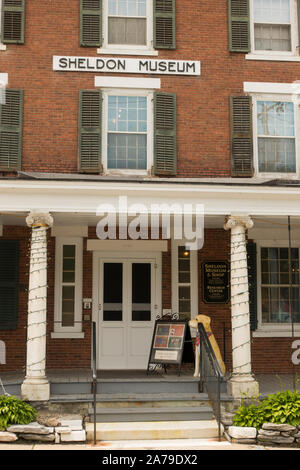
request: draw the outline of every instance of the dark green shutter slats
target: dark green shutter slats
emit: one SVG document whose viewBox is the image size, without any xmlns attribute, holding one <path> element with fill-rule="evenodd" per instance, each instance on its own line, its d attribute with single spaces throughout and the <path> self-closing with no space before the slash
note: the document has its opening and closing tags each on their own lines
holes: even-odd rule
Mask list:
<svg viewBox="0 0 300 470">
<path fill-rule="evenodd" d="M 158 92 L 154 94 L 154 171 L 155 175 L 176 175 L 177 167 L 176 131 L 176 94 L 172 93 L 164 93 Z"/>
<path fill-rule="evenodd" d="M 102 0 L 80 0 L 80 45 L 83 46 L 96 47 L 94 46 L 100 47 L 102 43 Z"/>
<path fill-rule="evenodd" d="M 154 35 L 154 48 L 159 49 L 176 49 L 176 0 L 153 0 L 153 7 L 154 11 L 153 15 L 154 23 L 153 27 Z"/>
<path fill-rule="evenodd" d="M 18 271 L 19 249 L 18 241 L 12 240 L 0 240 L 0 330 L 13 330 L 17 328 L 18 314 Z"/>
<path fill-rule="evenodd" d="M 231 176 L 236 177 L 253 177 L 253 148 L 252 125 L 252 101 L 250 96 L 232 96 L 230 99 L 230 114 L 231 136 Z"/>
<path fill-rule="evenodd" d="M 86 172 L 92 172 L 99 173 L 101 170 L 101 140 L 102 94 L 100 91 L 90 91 L 80 90 L 79 107 L 79 171 Z"/>
<path fill-rule="evenodd" d="M 258 320 L 257 317 L 257 248 L 256 243 L 248 242 L 247 245 L 248 274 L 249 288 L 249 296 L 250 318 L 250 328 L 252 332 L 257 329 Z"/>
<path fill-rule="evenodd" d="M 229 36 L 229 50 L 233 52 L 250 52 L 250 31 L 249 8 L 249 0 L 228 0 L 228 8 Z"/>
<path fill-rule="evenodd" d="M 3 43 L 9 43 L 24 44 L 25 17 L 25 0 L 2 0 L 2 11 L 1 38 Z"/>
<path fill-rule="evenodd" d="M 21 166 L 22 134 L 23 99 L 23 90 L 6 89 L 5 96 L 5 104 L 0 104 L 0 171 L 13 171 L 20 170 Z"/>
</svg>

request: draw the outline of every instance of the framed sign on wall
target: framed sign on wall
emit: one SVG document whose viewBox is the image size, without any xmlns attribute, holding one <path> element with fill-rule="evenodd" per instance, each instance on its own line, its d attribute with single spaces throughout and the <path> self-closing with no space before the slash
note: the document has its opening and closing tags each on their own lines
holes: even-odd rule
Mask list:
<svg viewBox="0 0 300 470">
<path fill-rule="evenodd" d="M 206 303 L 227 303 L 229 300 L 229 263 L 226 261 L 207 261 L 202 264 L 202 285 L 203 301 Z"/>
</svg>

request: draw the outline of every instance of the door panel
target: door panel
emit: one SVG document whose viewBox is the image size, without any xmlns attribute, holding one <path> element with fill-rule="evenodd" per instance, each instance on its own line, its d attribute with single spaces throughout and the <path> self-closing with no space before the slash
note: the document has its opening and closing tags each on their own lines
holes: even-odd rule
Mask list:
<svg viewBox="0 0 300 470">
<path fill-rule="evenodd" d="M 100 342 L 99 353 L 99 369 L 146 369 L 147 367 L 150 350 L 157 305 L 157 288 L 155 268 L 155 259 L 131 259 L 117 260 L 108 259 L 100 261 L 100 273 L 99 300 L 100 304 L 99 317 L 99 338 Z"/>
</svg>

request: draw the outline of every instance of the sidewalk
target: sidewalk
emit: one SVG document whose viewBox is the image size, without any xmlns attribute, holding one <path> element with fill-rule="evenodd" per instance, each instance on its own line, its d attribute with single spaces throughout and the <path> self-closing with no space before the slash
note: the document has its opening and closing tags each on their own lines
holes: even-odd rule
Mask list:
<svg viewBox="0 0 300 470">
<path fill-rule="evenodd" d="M 6 444 L 0 442 L 0 451 L 5 450 L 23 450 L 52 451 L 65 450 L 70 451 L 77 450 L 81 451 L 85 450 L 108 451 L 131 451 L 156 450 L 160 451 L 169 450 L 179 451 L 200 450 L 248 450 L 246 451 L 255 450 L 299 450 L 299 448 L 295 449 L 279 447 L 265 447 L 258 445 L 248 445 L 232 444 L 225 440 L 221 442 L 215 440 L 211 440 L 183 439 L 185 440 L 137 441 L 115 441 L 111 442 L 103 441 L 99 441 L 94 447 L 94 443 L 82 444 L 57 444 L 31 443 L 22 442 L 24 443 Z"/>
</svg>

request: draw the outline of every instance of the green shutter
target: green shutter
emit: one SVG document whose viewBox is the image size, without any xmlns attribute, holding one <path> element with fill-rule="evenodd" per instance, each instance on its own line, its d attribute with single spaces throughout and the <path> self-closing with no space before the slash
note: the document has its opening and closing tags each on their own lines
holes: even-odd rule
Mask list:
<svg viewBox="0 0 300 470">
<path fill-rule="evenodd" d="M 250 31 L 249 8 L 249 0 L 228 0 L 228 9 L 229 37 L 229 50 L 232 52 L 250 52 Z"/>
<path fill-rule="evenodd" d="M 230 113 L 231 135 L 231 176 L 236 177 L 253 177 L 253 147 L 252 124 L 252 101 L 250 96 L 232 96 L 230 99 Z"/>
<path fill-rule="evenodd" d="M 172 93 L 166 93 L 156 92 L 154 95 L 154 171 L 155 175 L 176 175 L 177 167 L 176 131 L 176 94 Z"/>
<path fill-rule="evenodd" d="M 19 245 L 18 241 L 12 240 L 0 240 L 0 330 L 13 330 L 17 328 L 18 314 L 18 271 L 19 249 Z"/>
<path fill-rule="evenodd" d="M 101 91 L 96 91 L 80 90 L 79 107 L 79 171 L 99 173 L 101 170 L 101 135 L 102 113 L 102 95 Z"/>
<path fill-rule="evenodd" d="M 23 90 L 5 89 L 5 104 L 0 104 L 0 171 L 16 171 L 21 169 L 22 132 L 23 100 Z"/>
<path fill-rule="evenodd" d="M 102 43 L 102 0 L 80 0 L 80 46 L 96 47 L 94 46 L 100 47 Z"/>
<path fill-rule="evenodd" d="M 250 327 L 251 331 L 257 330 L 257 322 L 258 324 L 257 317 L 257 252 L 256 243 L 248 242 L 247 245 L 248 270 L 249 295 L 250 320 Z"/>
<path fill-rule="evenodd" d="M 153 0 L 153 22 L 154 44 L 154 48 L 159 49 L 176 49 L 176 0 Z"/>
<path fill-rule="evenodd" d="M 1 36 L 2 42 L 6 44 L 10 43 L 23 44 L 24 42 L 25 18 L 25 0 L 2 0 L 2 11 L 1 32 Z"/>
</svg>

